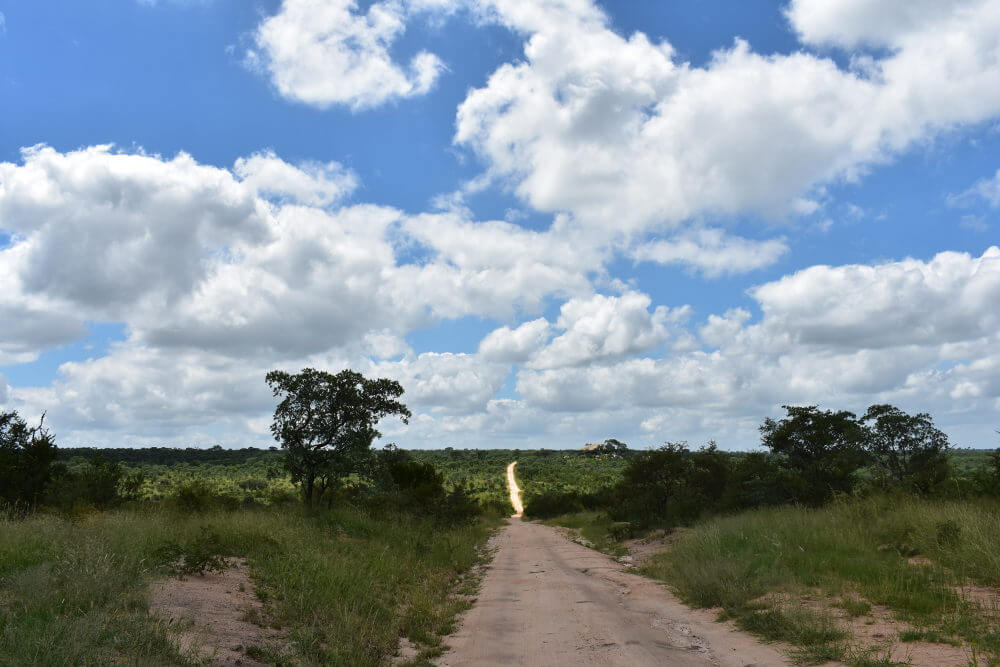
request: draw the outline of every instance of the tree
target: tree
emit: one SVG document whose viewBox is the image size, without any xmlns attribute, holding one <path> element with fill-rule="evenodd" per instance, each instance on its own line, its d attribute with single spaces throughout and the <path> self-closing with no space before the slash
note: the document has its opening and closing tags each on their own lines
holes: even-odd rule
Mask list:
<svg viewBox="0 0 1000 667">
<path fill-rule="evenodd" d="M 309 507 L 330 486 L 357 469 L 370 454 L 371 443 L 382 434 L 375 428 L 382 418 L 397 414 L 406 424 L 412 413 L 397 399 L 405 392 L 399 383 L 390 379 L 369 379 L 349 369 L 335 374 L 306 368 L 297 374 L 271 370 L 265 378 L 275 397 L 282 398 L 275 410 L 271 430 L 272 434 L 286 452 L 285 464 L 293 479 L 302 485 L 303 501 Z M 321 485 L 319 495 L 315 494 L 318 479 Z"/>
<path fill-rule="evenodd" d="M 870 406 L 860 422 L 867 427 L 867 448 L 873 458 L 880 480 L 885 486 L 904 487 L 923 493 L 929 492 L 946 480 L 950 473 L 947 451 L 950 447 L 947 435 L 935 427 L 929 413 L 910 415 L 891 405 L 881 404 Z"/>
<path fill-rule="evenodd" d="M 685 443 L 668 443 L 656 450 L 645 452 L 634 458 L 624 470 L 621 482 L 616 487 L 614 504 L 609 513 L 612 517 L 635 522 L 637 526 L 661 525 L 670 526 L 689 521 L 715 508 L 724 493 L 731 469 L 728 457 L 713 443 L 692 453 Z"/>
<path fill-rule="evenodd" d="M 589 456 L 594 456 L 606 454 L 614 456 L 622 456 L 626 455 L 628 449 L 627 444 L 616 439 L 607 439 L 602 443 L 594 445 L 588 445 L 583 449 Z"/>
<path fill-rule="evenodd" d="M 10 502 L 20 502 L 36 504 L 52 476 L 52 465 L 56 457 L 57 449 L 52 435 L 44 426 L 44 413 L 37 426 L 31 427 L 14 411 L 9 412 L 0 412 L 0 499 Z"/>
<path fill-rule="evenodd" d="M 788 483 L 794 487 L 787 490 L 792 499 L 812 505 L 819 505 L 829 500 L 835 492 L 851 492 L 854 487 L 856 471 L 866 462 L 865 444 L 865 432 L 853 413 L 846 411 L 819 411 L 816 406 L 786 406 L 787 416 L 778 422 L 768 417 L 760 427 L 763 445 L 779 456 L 792 474 Z"/>
</svg>

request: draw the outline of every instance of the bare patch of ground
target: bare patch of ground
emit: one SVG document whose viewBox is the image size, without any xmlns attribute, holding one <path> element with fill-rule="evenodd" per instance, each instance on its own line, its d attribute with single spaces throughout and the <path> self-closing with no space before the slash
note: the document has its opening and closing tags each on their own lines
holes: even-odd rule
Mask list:
<svg viewBox="0 0 1000 667">
<path fill-rule="evenodd" d="M 923 641 L 902 642 L 900 638 L 900 634 L 915 628 L 895 618 L 890 608 L 879 605 L 873 605 L 869 613 L 862 616 L 852 617 L 846 614 L 841 623 L 851 634 L 853 640 L 859 647 L 885 655 L 894 663 L 900 663 L 918 667 L 935 667 L 949 665 L 969 665 L 973 653 L 966 647 L 949 644 Z"/>
<path fill-rule="evenodd" d="M 656 530 L 641 538 L 627 540 L 623 543 L 628 552 L 627 560 L 619 559 L 636 567 L 641 567 L 654 555 L 668 549 L 681 537 L 690 532 L 690 528 L 678 527 L 670 531 Z"/>
<path fill-rule="evenodd" d="M 936 667 L 973 665 L 973 653 L 968 646 L 927 641 L 902 641 L 901 634 L 918 629 L 896 618 L 889 607 L 869 604 L 859 596 L 850 595 L 839 598 L 827 596 L 818 591 L 807 595 L 768 594 L 754 601 L 770 606 L 796 606 L 833 617 L 837 625 L 848 633 L 851 653 L 871 659 L 888 659 L 890 664 L 903 664 L 915 667 Z M 867 611 L 860 612 L 866 606 Z"/>
<path fill-rule="evenodd" d="M 420 656 L 421 652 L 419 648 L 408 638 L 404 636 L 400 638 L 399 646 L 397 655 L 392 660 L 392 665 L 406 665 L 412 663 Z"/>
<path fill-rule="evenodd" d="M 956 592 L 963 598 L 969 601 L 980 608 L 983 615 L 993 620 L 1000 620 L 1000 588 L 979 586 L 969 584 L 962 586 L 956 588 Z"/>
<path fill-rule="evenodd" d="M 268 665 L 259 659 L 262 655 L 275 653 L 280 633 L 263 625 L 263 605 L 253 593 L 253 585 L 248 576 L 245 559 L 228 559 L 229 567 L 220 573 L 209 573 L 162 580 L 153 583 L 150 592 L 150 613 L 164 620 L 175 633 L 182 652 L 210 660 L 212 665 L 223 666 L 237 665 L 251 667 Z"/>
</svg>

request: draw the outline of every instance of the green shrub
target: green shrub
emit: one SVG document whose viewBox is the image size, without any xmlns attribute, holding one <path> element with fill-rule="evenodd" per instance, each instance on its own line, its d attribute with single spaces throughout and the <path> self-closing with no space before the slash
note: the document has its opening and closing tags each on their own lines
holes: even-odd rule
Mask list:
<svg viewBox="0 0 1000 667">
<path fill-rule="evenodd" d="M 196 574 L 201 575 L 207 571 L 220 572 L 226 569 L 227 563 L 223 551 L 222 541 L 218 533 L 212 531 L 206 526 L 201 526 L 198 535 L 193 539 L 184 544 L 170 541 L 159 550 L 159 555 L 166 563 L 173 573 L 179 576 Z"/>
<path fill-rule="evenodd" d="M 12 504 L 34 505 L 41 499 L 53 473 L 53 463 L 58 455 L 53 435 L 44 427 L 44 414 L 37 426 L 31 427 L 14 411 L 0 413 L 0 500 Z"/>
</svg>

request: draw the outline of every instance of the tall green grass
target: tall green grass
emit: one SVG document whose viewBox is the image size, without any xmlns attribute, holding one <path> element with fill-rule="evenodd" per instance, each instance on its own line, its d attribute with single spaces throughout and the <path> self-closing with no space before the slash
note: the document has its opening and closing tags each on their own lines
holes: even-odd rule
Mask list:
<svg viewBox="0 0 1000 667">
<path fill-rule="evenodd" d="M 828 596 L 858 597 L 869 603 L 888 606 L 902 620 L 945 640 L 964 641 L 990 660 L 1000 660 L 1000 626 L 995 615 L 983 613 L 956 593 L 955 587 L 969 582 L 987 586 L 1000 586 L 1000 505 L 993 501 L 937 501 L 903 496 L 840 501 L 820 509 L 789 507 L 751 511 L 706 521 L 677 540 L 671 550 L 658 555 L 645 567 L 645 573 L 669 582 L 683 600 L 698 607 L 718 607 L 748 630 L 809 648 L 805 656 L 845 658 L 845 637 L 831 625 L 832 614 L 795 601 L 817 591 Z M 929 563 L 914 565 L 909 558 L 920 555 Z"/>
<path fill-rule="evenodd" d="M 463 604 L 449 596 L 460 575 L 476 563 L 491 526 L 486 522 L 450 527 L 428 520 L 402 515 L 371 516 L 350 507 L 306 517 L 297 507 L 186 514 L 163 508 L 96 513 L 76 521 L 40 514 L 20 520 L 0 520 L 0 665 L 191 664 L 191 657 L 179 654 L 163 624 L 148 615 L 148 582 L 167 575 L 165 544 L 191 544 L 207 532 L 216 535 L 223 554 L 245 556 L 260 596 L 266 599 L 268 621 L 282 627 L 289 641 L 282 651 L 290 662 L 348 665 L 381 665 L 394 653 L 400 637 L 405 635 L 432 654 Z"/>
</svg>

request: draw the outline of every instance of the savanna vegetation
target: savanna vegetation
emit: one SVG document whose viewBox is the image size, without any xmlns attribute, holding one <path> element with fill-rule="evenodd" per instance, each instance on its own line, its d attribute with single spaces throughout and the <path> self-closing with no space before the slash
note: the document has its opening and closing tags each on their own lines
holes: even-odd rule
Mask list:
<svg viewBox="0 0 1000 667">
<path fill-rule="evenodd" d="M 654 450 L 634 451 L 613 438 L 582 450 L 401 450 L 392 445 L 373 449 L 380 417 L 408 417 L 400 386 L 346 372 L 336 375 L 305 369 L 302 373 L 267 376 L 279 403 L 273 426 L 276 445 L 267 449 L 60 449 L 42 418 L 31 424 L 16 413 L 0 413 L 0 655 L 11 664 L 197 664 L 198 656 L 180 653 L 171 628 L 147 612 L 149 582 L 243 557 L 265 612 L 261 622 L 279 628 L 282 642 L 249 647 L 256 658 L 277 664 L 385 664 L 404 636 L 418 648 L 417 664 L 435 655 L 466 599 L 452 593 L 469 583 L 498 518 L 512 512 L 502 471 L 514 459 L 530 516 L 576 529 L 597 548 L 622 556 L 626 540 L 660 529 L 672 533 L 669 548 L 645 563 L 643 572 L 668 582 L 689 605 L 710 607 L 764 638 L 789 642 L 804 663 L 836 658 L 851 664 L 889 664 L 889 655 L 855 641 L 843 619 L 887 615 L 905 627 L 899 639 L 958 645 L 980 665 L 1000 662 L 999 618 L 962 593 L 970 587 L 1000 587 L 1000 452 L 953 449 L 928 415 L 909 415 L 891 406 L 873 406 L 863 415 L 790 405 L 784 418 L 761 423 L 761 451 L 742 454 L 672 442 Z"/>
<path fill-rule="evenodd" d="M 844 661 L 854 665 L 895 664 L 888 647 L 856 641 L 843 617 L 858 617 L 871 624 L 880 613 L 899 625 L 901 641 L 928 641 L 958 646 L 969 664 L 1000 664 L 1000 618 L 996 604 L 1000 581 L 1000 452 L 955 452 L 928 414 L 910 415 L 890 405 L 874 405 L 860 418 L 849 412 L 787 405 L 784 419 L 766 419 L 760 427 L 762 451 L 736 455 L 720 451 L 713 443 L 693 451 L 683 442 L 628 456 L 618 481 L 591 492 L 547 491 L 527 496 L 526 513 L 578 531 L 592 545 L 615 555 L 624 553 L 623 541 L 660 528 L 668 533 L 684 526 L 669 539 L 671 546 L 644 566 L 645 573 L 670 583 L 683 600 L 695 606 L 719 608 L 723 616 L 768 639 L 785 641 L 797 647 L 794 656 L 804 662 Z M 966 592 L 984 589 L 979 598 Z"/>
<path fill-rule="evenodd" d="M 399 385 L 389 380 L 369 380 L 349 371 L 334 375 L 305 368 L 301 374 L 273 373 L 267 379 L 279 401 L 272 429 L 280 450 L 59 450 L 42 417 L 34 426 L 13 411 L 0 416 L 0 665 L 202 664 L 205 656 L 181 650 L 171 628 L 147 610 L 151 581 L 230 566 L 232 556 L 243 559 L 265 612 L 255 622 L 279 629 L 281 641 L 244 647 L 249 657 L 274 664 L 386 664 L 404 636 L 417 651 L 411 662 L 419 663 L 440 651 L 440 637 L 450 631 L 457 613 L 469 603 L 455 592 L 468 583 L 474 565 L 484 558 L 484 542 L 498 522 L 497 507 L 478 502 L 461 483 L 449 483 L 433 465 L 391 445 L 373 450 L 377 420 L 389 415 L 408 416 Z"/>
</svg>

